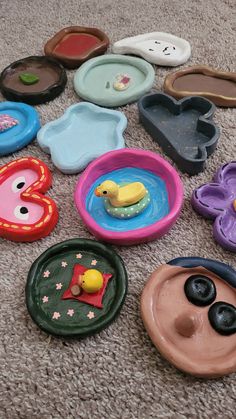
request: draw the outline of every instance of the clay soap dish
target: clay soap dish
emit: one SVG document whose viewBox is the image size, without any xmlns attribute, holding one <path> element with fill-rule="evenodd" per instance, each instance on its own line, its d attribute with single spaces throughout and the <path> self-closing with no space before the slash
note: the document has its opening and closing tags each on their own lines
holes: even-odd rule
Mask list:
<svg viewBox="0 0 236 419">
<path fill-rule="evenodd" d="M 62 93 L 65 87 L 67 80 L 66 73 L 63 66 L 51 57 L 39 56 L 31 56 L 18 60 L 11 64 L 3 70 L 0 76 L 0 89 L 3 95 L 10 101 L 18 101 L 34 105 L 41 104 L 54 99 Z"/>
<path fill-rule="evenodd" d="M 58 336 L 82 338 L 96 333 L 107 327 L 117 316 L 124 302 L 127 290 L 128 282 L 127 273 L 123 261 L 115 251 L 101 243 L 91 240 L 75 238 L 61 242 L 51 247 L 39 256 L 37 260 L 33 263 L 29 272 L 26 287 L 26 304 L 30 315 L 39 328 L 50 334 Z M 103 278 L 103 287 L 97 292 L 87 292 L 83 289 L 78 289 L 78 278 L 85 273 L 94 270 L 101 274 Z"/>
<path fill-rule="evenodd" d="M 114 53 L 123 54 L 133 54 L 141 57 L 153 64 L 164 66 L 177 66 L 183 64 L 190 58 L 191 52 L 191 48 L 189 42 L 183 39 L 168 33 L 160 32 L 153 32 L 123 39 L 114 43 L 112 49 Z"/>
<path fill-rule="evenodd" d="M 125 147 L 123 132 L 127 125 L 127 120 L 124 114 L 118 111 L 102 108 L 87 102 L 82 102 L 70 106 L 60 118 L 50 122 L 40 129 L 37 136 L 38 142 L 41 148 L 46 152 L 50 153 L 55 166 L 65 174 L 70 174 L 77 173 L 84 169 L 92 160 L 109 151 L 119 149 Z"/>
<path fill-rule="evenodd" d="M 190 96 L 179 101 L 163 93 L 156 93 L 147 95 L 140 99 L 139 104 L 139 112 L 140 120 L 147 131 L 162 148 L 167 155 L 173 159 L 181 171 L 186 172 L 192 176 L 204 170 L 207 157 L 212 154 L 216 147 L 220 132 L 219 128 L 210 120 L 214 114 L 215 106 L 209 101 L 202 97 L 194 96 Z"/>
<path fill-rule="evenodd" d="M 97 28 L 92 28 L 76 26 L 72 26 L 63 29 L 57 33 L 45 44 L 44 49 L 45 55 L 52 56 L 61 62 L 65 67 L 73 69 L 79 67 L 82 63 L 91 58 L 103 54 L 107 49 L 109 44 L 109 40 L 106 34 Z"/>
<path fill-rule="evenodd" d="M 214 220 L 213 229 L 213 237 L 222 247 L 236 253 L 236 161 L 232 161 L 219 168 L 214 177 L 213 180 L 197 188 L 193 193 L 191 203 L 196 212 L 208 219 Z"/>
<path fill-rule="evenodd" d="M 227 107 L 236 107 L 236 72 L 223 72 L 207 66 L 194 66 L 192 67 L 188 67 L 182 70 L 177 71 L 174 73 L 167 75 L 164 82 L 164 91 L 178 99 L 191 95 L 203 96 L 210 100 L 218 106 Z"/>
<path fill-rule="evenodd" d="M 155 73 L 153 67 L 149 63 L 142 59 L 134 57 L 112 54 L 107 54 L 102 56 L 93 58 L 82 65 L 76 72 L 74 78 L 74 88 L 79 97 L 101 106 L 110 107 L 122 106 L 135 101 L 150 90 L 154 82 Z"/>
</svg>

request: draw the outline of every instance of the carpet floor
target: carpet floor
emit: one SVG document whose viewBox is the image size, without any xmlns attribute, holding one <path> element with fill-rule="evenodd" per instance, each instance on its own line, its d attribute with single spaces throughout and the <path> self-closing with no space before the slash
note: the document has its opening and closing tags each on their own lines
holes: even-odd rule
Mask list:
<svg viewBox="0 0 236 419">
<path fill-rule="evenodd" d="M 33 323 L 26 310 L 24 290 L 27 274 L 32 262 L 49 247 L 66 239 L 78 237 L 91 238 L 81 221 L 73 203 L 73 192 L 78 176 L 66 176 L 55 169 L 49 157 L 41 151 L 35 141 L 30 146 L 15 154 L 1 159 L 0 164 L 8 163 L 12 159 L 30 155 L 38 157 L 48 164 L 53 174 L 53 187 L 49 193 L 59 205 L 60 217 L 58 225 L 49 237 L 31 244 L 19 244 L 0 239 L 0 276 L 1 280 L 0 331 L 0 419 L 55 419 L 86 418 L 90 419 L 209 418 L 235 418 L 236 396 L 235 375 L 213 380 L 202 380 L 187 376 L 178 371 L 162 358 L 151 342 L 143 326 L 140 316 L 140 294 L 148 277 L 156 267 L 175 257 L 196 255 L 220 260 L 230 264 L 236 268 L 235 256 L 215 243 L 212 237 L 212 223 L 202 219 L 191 208 L 190 199 L 193 188 L 210 180 L 218 167 L 236 157 L 236 142 L 235 109 L 218 109 L 214 118 L 222 130 L 216 153 L 208 159 L 206 172 L 194 177 L 181 175 L 185 190 L 185 201 L 181 217 L 168 235 L 158 241 L 139 246 L 115 248 L 126 264 L 129 278 L 129 290 L 124 306 L 117 320 L 108 328 L 95 336 L 79 341 L 50 338 Z M 98 26 L 109 35 L 111 43 L 124 37 L 152 31 L 169 32 L 188 40 L 192 47 L 192 56 L 188 64 L 206 64 L 226 70 L 235 70 L 236 49 L 235 44 L 235 0 L 145 0 L 96 1 L 92 0 L 39 0 L 35 2 L 28 0 L 0 0 L 0 48 L 2 69 L 10 63 L 25 56 L 42 54 L 45 41 L 61 28 L 70 25 Z M 136 103 L 121 108 L 129 120 L 125 136 L 127 146 L 151 150 L 164 155 L 158 146 L 139 123 Z M 65 108 L 79 100 L 72 87 L 74 71 L 68 71 L 68 83 L 64 93 L 52 102 L 36 107 L 40 114 L 42 125 L 62 115 Z M 155 67 L 156 76 L 154 90 L 161 89 L 164 79 L 170 69 Z"/>
</svg>

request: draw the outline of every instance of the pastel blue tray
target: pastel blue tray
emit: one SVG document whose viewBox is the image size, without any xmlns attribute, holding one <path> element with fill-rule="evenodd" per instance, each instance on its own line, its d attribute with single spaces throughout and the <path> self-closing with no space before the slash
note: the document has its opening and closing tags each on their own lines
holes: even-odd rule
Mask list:
<svg viewBox="0 0 236 419">
<path fill-rule="evenodd" d="M 4 101 L 0 103 L 0 114 L 6 114 L 19 121 L 19 123 L 6 131 L 0 132 L 0 156 L 3 156 L 12 153 L 21 149 L 27 145 L 35 138 L 38 131 L 40 127 L 40 122 L 38 113 L 32 106 L 19 102 Z"/>
<path fill-rule="evenodd" d="M 37 137 L 39 145 L 45 152 L 49 153 L 55 166 L 65 174 L 73 174 L 81 171 L 94 159 L 109 151 L 124 148 L 125 144 L 123 136 L 123 132 L 127 125 L 127 120 L 125 116 L 122 112 L 106 109 L 86 102 L 82 102 L 77 104 L 70 106 L 60 118 L 48 123 L 39 130 Z"/>
</svg>

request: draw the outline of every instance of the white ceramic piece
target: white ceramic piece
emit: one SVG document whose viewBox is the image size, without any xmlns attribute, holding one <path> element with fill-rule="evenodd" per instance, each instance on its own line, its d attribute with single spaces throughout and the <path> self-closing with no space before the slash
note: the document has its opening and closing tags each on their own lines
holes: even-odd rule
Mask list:
<svg viewBox="0 0 236 419">
<path fill-rule="evenodd" d="M 186 62 L 191 57 L 191 47 L 188 41 L 168 33 L 160 32 L 153 32 L 123 39 L 114 43 L 112 49 L 113 53 L 122 54 L 132 54 L 140 56 L 150 63 L 165 66 L 177 66 Z"/>
</svg>

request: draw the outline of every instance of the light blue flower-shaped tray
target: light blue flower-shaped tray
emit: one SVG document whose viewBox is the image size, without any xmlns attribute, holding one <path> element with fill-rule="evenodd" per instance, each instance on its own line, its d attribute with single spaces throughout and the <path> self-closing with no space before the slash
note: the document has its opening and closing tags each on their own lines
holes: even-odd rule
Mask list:
<svg viewBox="0 0 236 419">
<path fill-rule="evenodd" d="M 125 144 L 123 136 L 123 132 L 127 125 L 127 120 L 124 114 L 118 111 L 102 108 L 86 102 L 82 102 L 77 104 L 70 106 L 60 118 L 48 123 L 39 130 L 37 137 L 38 143 L 43 150 L 51 155 L 52 160 L 55 166 L 61 171 L 66 174 L 73 174 L 81 171 L 94 159 L 109 151 L 124 148 Z"/>
<path fill-rule="evenodd" d="M 6 130 L 0 132 L 0 156 L 3 156 L 12 153 L 21 149 L 27 145 L 35 138 L 38 131 L 40 127 L 40 122 L 38 112 L 31 106 L 23 103 L 17 102 L 5 101 L 0 103 L 0 115 L 6 115 L 13 119 L 17 121 L 17 124 Z"/>
<path fill-rule="evenodd" d="M 79 97 L 102 106 L 113 107 L 124 105 L 135 101 L 150 90 L 154 82 L 155 74 L 153 67 L 149 63 L 142 59 L 134 57 L 114 54 L 106 54 L 106 55 L 93 58 L 84 63 L 75 73 L 74 82 L 74 88 Z"/>
</svg>

